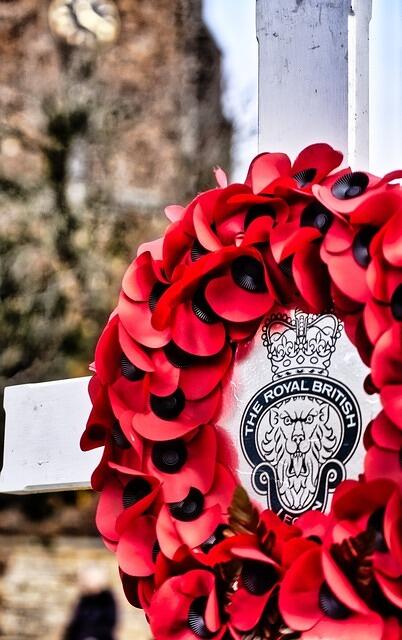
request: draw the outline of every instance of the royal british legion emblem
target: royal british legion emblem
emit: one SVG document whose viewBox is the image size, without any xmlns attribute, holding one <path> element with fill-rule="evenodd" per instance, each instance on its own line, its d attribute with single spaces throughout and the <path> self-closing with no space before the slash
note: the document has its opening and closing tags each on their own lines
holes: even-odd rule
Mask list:
<svg viewBox="0 0 402 640">
<path fill-rule="evenodd" d="M 342 324 L 337 317 L 331 314 L 316 316 L 297 311 L 292 315 L 275 315 L 268 319 L 262 327 L 261 338 L 271 365 L 272 380 L 250 399 L 243 413 L 240 428 L 240 441 L 245 459 L 252 469 L 251 482 L 255 493 L 266 497 L 267 506 L 283 517 L 294 519 L 310 508 L 324 510 L 330 494 L 346 476 L 345 465 L 353 454 L 360 439 L 362 421 L 359 405 L 353 393 L 343 382 L 330 376 L 331 360 L 343 329 Z"/>
</svg>

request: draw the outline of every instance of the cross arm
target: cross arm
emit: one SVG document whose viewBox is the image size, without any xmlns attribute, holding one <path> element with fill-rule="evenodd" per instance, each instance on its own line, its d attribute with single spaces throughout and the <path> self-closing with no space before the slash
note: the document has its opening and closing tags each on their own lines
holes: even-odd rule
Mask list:
<svg viewBox="0 0 402 640">
<path fill-rule="evenodd" d="M 4 445 L 3 466 L 0 472 L 0 492 L 17 494 L 89 488 L 91 474 L 100 458 L 101 450 L 82 452 L 79 445 L 80 438 L 90 411 L 90 401 L 87 390 L 89 377 L 83 377 L 65 380 L 13 386 L 5 389 L 4 405 L 6 417 Z"/>
</svg>

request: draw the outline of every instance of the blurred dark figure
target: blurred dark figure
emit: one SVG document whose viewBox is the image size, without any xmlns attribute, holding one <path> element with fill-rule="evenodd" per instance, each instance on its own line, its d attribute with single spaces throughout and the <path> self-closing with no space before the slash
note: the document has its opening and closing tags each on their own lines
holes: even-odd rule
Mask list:
<svg viewBox="0 0 402 640">
<path fill-rule="evenodd" d="M 63 640 L 115 640 L 114 633 L 117 621 L 117 608 L 115 599 L 110 589 L 104 586 L 104 578 L 100 571 L 95 568 L 91 568 L 83 573 L 80 581 L 83 587 L 82 592 L 72 617 L 64 633 Z"/>
</svg>

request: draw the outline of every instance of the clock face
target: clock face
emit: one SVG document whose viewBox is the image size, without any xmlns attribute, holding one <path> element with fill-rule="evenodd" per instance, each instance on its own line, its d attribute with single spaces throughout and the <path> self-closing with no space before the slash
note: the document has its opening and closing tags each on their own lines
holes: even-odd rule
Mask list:
<svg viewBox="0 0 402 640">
<path fill-rule="evenodd" d="M 369 371 L 361 361 L 357 351 L 346 336 L 342 323 L 332 314 L 317 316 L 296 311 L 268 317 L 264 321 L 252 342 L 238 349 L 232 376 L 224 394 L 223 410 L 218 424 L 228 432 L 237 452 L 237 472 L 241 482 L 255 499 L 264 507 L 269 507 L 287 520 L 292 521 L 309 509 L 328 510 L 334 489 L 344 478 L 357 478 L 363 467 L 362 427 L 378 414 L 380 407 L 377 395 L 369 395 L 364 391 L 363 383 Z"/>
<path fill-rule="evenodd" d="M 120 23 L 118 10 L 113 0 L 53 0 L 49 8 L 49 25 L 54 34 L 72 46 L 85 46 L 90 47 L 99 44 L 111 44 L 117 39 L 120 28 Z"/>
</svg>

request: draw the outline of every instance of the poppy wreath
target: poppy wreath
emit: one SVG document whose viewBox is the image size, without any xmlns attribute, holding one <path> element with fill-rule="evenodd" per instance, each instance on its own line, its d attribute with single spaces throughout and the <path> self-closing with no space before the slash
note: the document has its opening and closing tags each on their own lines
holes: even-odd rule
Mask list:
<svg viewBox="0 0 402 640">
<path fill-rule="evenodd" d="M 131 604 L 144 609 L 156 640 L 267 638 L 397 640 L 402 632 L 402 504 L 401 500 L 402 390 L 402 188 L 394 181 L 402 172 L 394 172 L 381 177 L 339 168 L 343 155 L 326 144 L 313 144 L 301 152 L 293 164 L 283 153 L 262 153 L 252 161 L 244 184 L 228 184 L 223 170 L 215 169 L 217 187 L 196 196 L 188 206 L 170 206 L 165 210 L 170 223 L 162 239 L 142 245 L 124 276 L 119 300 L 97 344 L 89 390 L 93 406 L 81 443 L 83 450 L 104 446 L 103 458 L 92 476 L 92 487 L 100 493 L 95 522 L 107 548 L 116 554 L 125 593 Z M 365 381 L 366 393 L 379 394 L 383 409 L 364 431 L 365 461 L 359 480 L 345 480 L 336 488 L 329 513 L 307 512 L 293 524 L 286 524 L 269 510 L 262 510 L 250 500 L 236 477 L 233 449 L 219 424 L 222 391 L 230 378 L 237 346 L 252 338 L 266 314 L 286 307 L 316 313 L 332 311 L 343 321 L 347 333 L 370 372 Z"/>
</svg>

